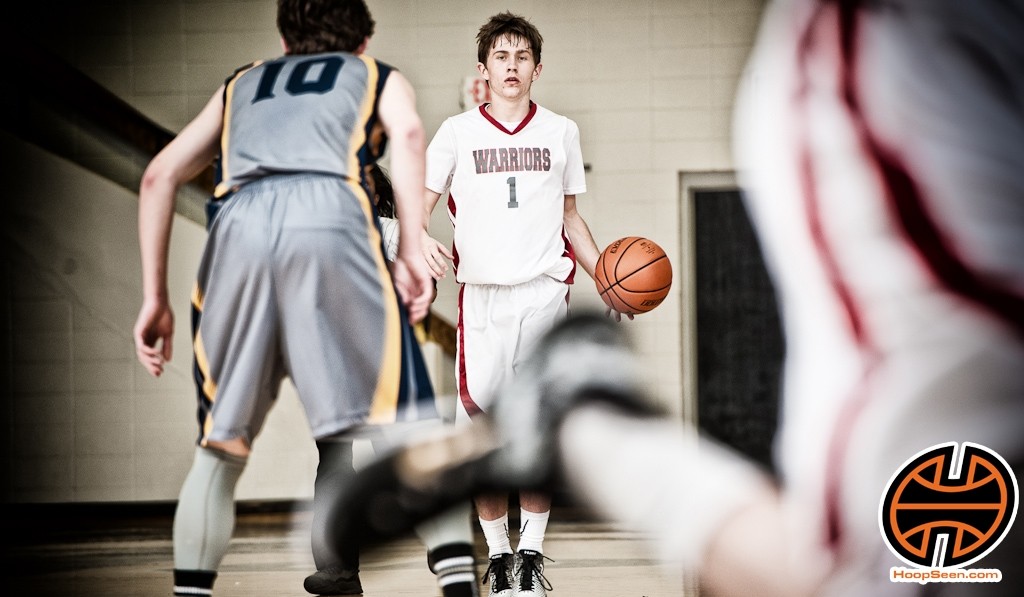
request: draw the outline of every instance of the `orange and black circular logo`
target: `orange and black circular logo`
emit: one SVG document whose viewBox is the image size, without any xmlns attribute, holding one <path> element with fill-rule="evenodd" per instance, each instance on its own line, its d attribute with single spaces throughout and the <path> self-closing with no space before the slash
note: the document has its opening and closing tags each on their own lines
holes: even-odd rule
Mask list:
<svg viewBox="0 0 1024 597">
<path fill-rule="evenodd" d="M 956 568 L 968 565 L 982 558 L 998 545 L 1010 528 L 1017 510 L 1018 490 L 1015 479 L 1008 465 L 998 454 L 979 444 L 964 443 L 958 458 L 956 442 L 934 446 L 908 460 L 890 480 L 880 506 L 879 521 L 882 533 L 890 548 L 897 557 L 914 566 Z"/>
</svg>

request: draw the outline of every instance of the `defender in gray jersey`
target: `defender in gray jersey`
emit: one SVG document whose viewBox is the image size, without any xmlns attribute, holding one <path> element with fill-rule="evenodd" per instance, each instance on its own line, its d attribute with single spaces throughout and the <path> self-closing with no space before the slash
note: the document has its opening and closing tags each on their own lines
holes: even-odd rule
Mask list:
<svg viewBox="0 0 1024 597">
<path fill-rule="evenodd" d="M 424 135 L 409 82 L 392 68 L 362 54 L 375 25 L 363 0 L 279 0 L 278 23 L 286 53 L 282 58 L 254 63 L 235 72 L 201 112 L 148 166 L 141 185 L 139 219 L 145 298 L 134 330 L 138 358 L 151 374 L 159 376 L 170 353 L 174 317 L 168 303 L 166 274 L 167 250 L 176 190 L 219 155 L 222 181 L 214 194 L 221 206 L 212 221 L 193 296 L 194 365 L 200 430 L 195 460 L 182 489 L 174 523 L 175 595 L 209 595 L 233 528 L 233 491 L 285 374 L 293 379 L 321 454 L 317 485 L 314 543 L 319 571 L 305 587 L 314 593 L 359 594 L 358 545 L 322 532 L 331 514 L 320 491 L 335 488 L 351 474 L 351 456 L 345 434 L 366 426 L 435 417 L 431 392 L 409 324 L 424 317 L 432 296 L 431 278 L 421 255 Z M 430 562 L 446 595 L 475 595 L 468 508 L 432 526 Z M 379 229 L 366 184 L 366 170 L 381 156 L 389 136 L 397 214 L 402 220 L 398 254 L 390 269 L 384 258 Z"/>
</svg>

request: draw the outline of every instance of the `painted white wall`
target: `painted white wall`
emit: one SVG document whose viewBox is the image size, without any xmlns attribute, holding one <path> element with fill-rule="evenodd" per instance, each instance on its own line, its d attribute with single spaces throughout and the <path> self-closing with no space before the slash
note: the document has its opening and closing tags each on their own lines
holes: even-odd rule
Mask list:
<svg viewBox="0 0 1024 597">
<path fill-rule="evenodd" d="M 134 195 L 6 135 L 0 147 L 29 163 L 14 197 L 26 226 L 7 225 L 17 248 L 9 257 L 11 400 L 3 408 L 12 433 L 3 468 L 8 471 L 11 502 L 174 500 L 191 458 L 195 432 L 187 301 L 205 234 L 200 226 L 179 218 L 175 223 L 171 283 L 178 314 L 175 366 L 161 380 L 150 380 L 134 360 L 130 333 L 140 298 Z M 647 236 L 663 246 L 675 264 L 681 257 L 679 172 L 731 171 L 730 118 L 733 98 L 757 25 L 763 0 L 573 0 L 560 2 L 522 0 L 514 5 L 484 0 L 367 0 L 378 25 L 368 53 L 399 68 L 415 85 L 420 113 L 431 136 L 446 116 L 458 113 L 462 79 L 476 73 L 476 30 L 491 14 L 509 9 L 532 19 L 544 37 L 542 78 L 534 85 L 535 100 L 579 123 L 589 189 L 578 205 L 601 247 L 624 235 Z M 125 0 L 76 4 L 66 12 L 25 21 L 42 43 L 168 129 L 180 130 L 236 66 L 279 54 L 274 0 Z M 307 498 L 311 494 L 317 456 L 293 391 L 287 388 L 259 440 L 238 492 L 240 499 Z M 651 391 L 678 413 L 682 410 L 680 283 L 656 311 L 627 324 L 645 361 Z M 588 277 L 581 271 L 572 294 L 572 308 L 598 308 L 601 304 Z M 441 283 L 435 311 L 455 322 L 457 289 L 450 279 Z M 452 232 L 442 205 L 434 214 L 430 232 L 449 243 Z M 432 355 L 436 371 L 446 369 L 440 385 L 449 389 L 451 370 Z"/>
</svg>

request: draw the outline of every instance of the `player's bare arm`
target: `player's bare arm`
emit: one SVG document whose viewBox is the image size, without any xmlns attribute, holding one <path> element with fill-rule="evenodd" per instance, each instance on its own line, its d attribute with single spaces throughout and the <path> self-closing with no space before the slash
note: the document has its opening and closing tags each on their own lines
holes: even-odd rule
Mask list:
<svg viewBox="0 0 1024 597">
<path fill-rule="evenodd" d="M 576 195 L 565 195 L 563 219 L 564 227 L 575 252 L 578 264 L 583 268 L 592 279 L 595 277 L 595 269 L 600 253 L 589 227 L 577 209 Z M 617 321 L 621 320 L 622 314 L 608 307 L 606 314 Z M 633 319 L 633 314 L 625 314 L 629 319 Z"/>
<path fill-rule="evenodd" d="M 709 590 L 726 595 L 755 594 L 780 597 L 808 597 L 817 594 L 827 570 L 817 562 L 794 558 L 788 549 L 781 547 L 796 544 L 785 522 L 783 499 L 777 488 L 765 483 L 756 499 L 730 516 L 713 538 L 704 555 L 702 565 L 702 577 Z"/>
<path fill-rule="evenodd" d="M 399 248 L 394 270 L 396 286 L 409 311 L 410 319 L 414 322 L 421 320 L 428 311 L 433 289 L 430 279 L 431 274 L 421 255 L 424 213 L 422 192 L 425 175 L 425 135 L 421 121 L 416 111 L 414 91 L 406 78 L 394 71 L 388 78 L 381 95 L 378 112 L 390 140 L 391 167 L 397 217 L 402 223 L 399 233 Z"/>
<path fill-rule="evenodd" d="M 439 279 L 443 278 L 449 268 L 446 260 L 452 260 L 453 256 L 448 248 L 428 234 L 424 234 L 422 241 L 422 250 L 424 258 L 434 278 Z M 440 198 L 441 194 L 425 188 L 425 194 L 424 231 L 429 227 L 430 215 Z"/>
<path fill-rule="evenodd" d="M 150 162 L 142 178 L 139 196 L 139 234 L 143 279 L 143 303 L 134 328 L 134 337 L 138 359 L 152 375 L 159 376 L 163 371 L 163 364 L 172 358 L 173 314 L 169 304 L 167 288 L 167 268 L 168 248 L 176 194 L 179 187 L 199 174 L 215 158 L 222 127 L 223 103 L 223 87 L 212 97 L 197 117 Z"/>
<path fill-rule="evenodd" d="M 573 246 L 579 265 L 593 278 L 595 269 L 600 252 L 588 226 L 577 209 L 576 195 L 565 195 L 563 220 L 566 231 Z"/>
</svg>

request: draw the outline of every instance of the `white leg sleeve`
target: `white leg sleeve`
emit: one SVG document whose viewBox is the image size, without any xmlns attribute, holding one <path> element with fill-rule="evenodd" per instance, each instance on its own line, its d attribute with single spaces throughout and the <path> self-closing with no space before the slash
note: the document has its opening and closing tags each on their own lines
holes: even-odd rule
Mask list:
<svg viewBox="0 0 1024 597">
<path fill-rule="evenodd" d="M 176 570 L 195 570 L 216 571 L 228 547 L 235 521 L 234 492 L 237 482 L 244 469 L 247 459 L 229 455 L 199 446 L 196 451 L 193 464 L 181 490 L 173 527 L 174 564 Z"/>
</svg>

